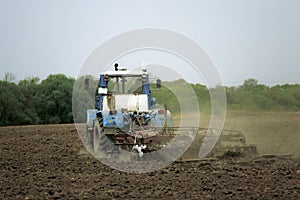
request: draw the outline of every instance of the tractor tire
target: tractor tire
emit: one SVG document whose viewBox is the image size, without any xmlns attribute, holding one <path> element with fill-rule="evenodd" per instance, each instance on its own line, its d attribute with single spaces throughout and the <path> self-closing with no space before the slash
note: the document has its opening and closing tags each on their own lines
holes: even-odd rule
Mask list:
<svg viewBox="0 0 300 200">
<path fill-rule="evenodd" d="M 98 118 L 99 122 L 99 126 L 95 126 L 94 128 L 93 135 L 93 152 L 99 156 L 100 155 L 107 154 L 110 149 L 111 143 L 110 139 L 104 134 L 103 130 L 103 126 L 102 119 L 100 118 Z"/>
</svg>

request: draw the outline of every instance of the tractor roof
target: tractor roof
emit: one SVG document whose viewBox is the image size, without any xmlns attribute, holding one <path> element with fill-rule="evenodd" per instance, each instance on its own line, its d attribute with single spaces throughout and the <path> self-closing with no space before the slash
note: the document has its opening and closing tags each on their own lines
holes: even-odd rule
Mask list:
<svg viewBox="0 0 300 200">
<path fill-rule="evenodd" d="M 136 76 L 140 75 L 147 74 L 147 72 L 141 70 L 137 70 L 125 71 L 126 70 L 122 71 L 121 70 L 117 71 L 107 71 L 100 74 L 102 75 L 117 76 L 129 76 L 131 75 Z"/>
</svg>

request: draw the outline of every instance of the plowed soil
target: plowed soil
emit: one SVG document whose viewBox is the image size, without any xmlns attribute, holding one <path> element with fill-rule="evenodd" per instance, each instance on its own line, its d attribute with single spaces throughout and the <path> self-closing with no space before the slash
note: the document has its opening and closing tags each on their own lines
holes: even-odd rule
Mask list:
<svg viewBox="0 0 300 200">
<path fill-rule="evenodd" d="M 151 173 L 141 174 L 132 174 L 113 170 L 87 154 L 79 138 L 74 125 L 51 125 L 47 126 L 30 126 L 4 127 L 0 128 L 0 199 L 122 199 L 250 199 L 300 199 L 300 158 L 266 157 L 254 157 L 250 158 L 240 157 L 228 157 L 221 159 L 210 159 L 198 161 L 182 162 L 176 162 L 166 168 Z"/>
</svg>

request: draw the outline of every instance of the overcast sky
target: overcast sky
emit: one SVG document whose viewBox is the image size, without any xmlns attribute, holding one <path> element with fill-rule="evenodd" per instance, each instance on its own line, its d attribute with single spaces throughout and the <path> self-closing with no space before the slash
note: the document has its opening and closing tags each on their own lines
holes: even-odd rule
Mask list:
<svg viewBox="0 0 300 200">
<path fill-rule="evenodd" d="M 17 75 L 17 79 L 22 79 L 31 76 L 38 76 L 43 79 L 52 73 L 63 73 L 73 77 L 77 76 L 84 61 L 94 49 L 110 38 L 123 32 L 146 27 L 154 27 L 170 29 L 182 33 L 196 42 L 205 49 L 207 53 L 216 65 L 225 85 L 239 85 L 247 78 L 256 78 L 261 83 L 270 85 L 288 83 L 300 83 L 300 0 L 234 0 L 207 1 L 193 0 L 182 1 L 168 0 L 135 1 L 127 0 L 111 1 L 41 0 L 0 0 L 0 54 L 1 80 L 7 71 Z"/>
</svg>

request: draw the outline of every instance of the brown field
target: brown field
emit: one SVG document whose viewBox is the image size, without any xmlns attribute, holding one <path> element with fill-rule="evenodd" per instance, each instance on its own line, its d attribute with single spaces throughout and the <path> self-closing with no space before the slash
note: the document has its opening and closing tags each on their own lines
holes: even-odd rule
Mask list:
<svg viewBox="0 0 300 200">
<path fill-rule="evenodd" d="M 232 112 L 227 114 L 225 128 L 241 130 L 246 136 L 248 143 L 256 144 L 260 154 L 274 154 L 278 155 L 293 154 L 293 158 L 280 156 L 248 157 L 234 157 L 223 159 L 207 159 L 190 162 L 176 162 L 165 168 L 155 172 L 143 174 L 133 174 L 116 171 L 104 165 L 86 153 L 83 146 L 73 125 L 24 126 L 0 128 L 0 144 L 1 148 L 0 165 L 0 199 L 133 199 L 257 199 L 300 199 L 300 168 L 299 113 L 252 113 Z"/>
</svg>

